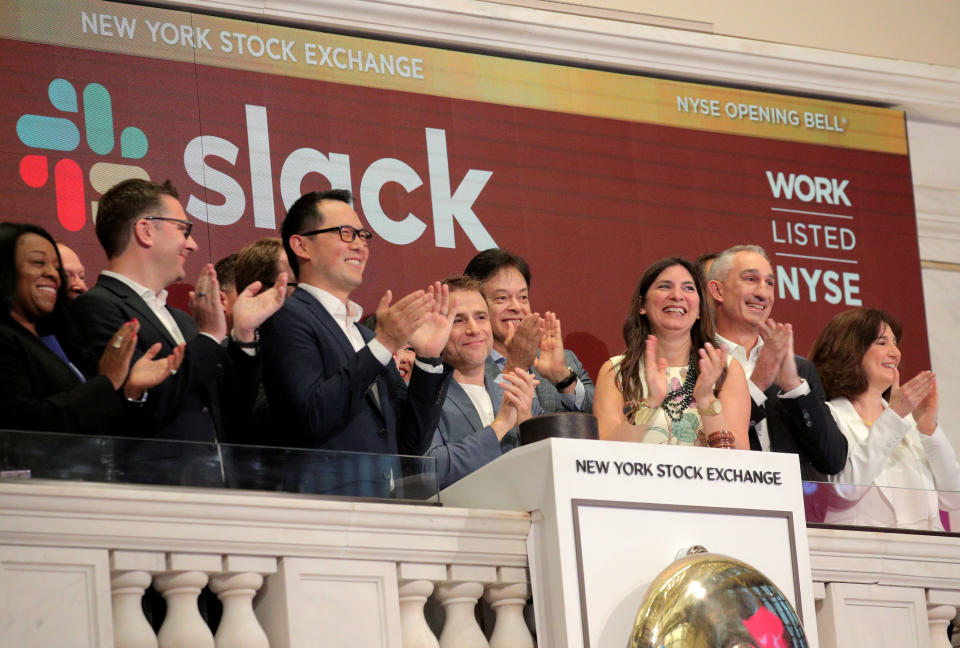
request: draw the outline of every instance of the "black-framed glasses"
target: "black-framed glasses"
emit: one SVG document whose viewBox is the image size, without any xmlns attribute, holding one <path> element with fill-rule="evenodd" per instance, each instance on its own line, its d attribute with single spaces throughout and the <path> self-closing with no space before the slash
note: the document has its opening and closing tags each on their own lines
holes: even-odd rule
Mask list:
<svg viewBox="0 0 960 648">
<path fill-rule="evenodd" d="M 342 225 L 333 227 L 308 231 L 300 234 L 300 236 L 311 236 L 323 233 L 338 232 L 342 241 L 349 243 L 355 241 L 358 236 L 366 243 L 369 244 L 373 236 L 371 231 L 364 229 L 358 229 L 348 225 Z"/>
<path fill-rule="evenodd" d="M 153 216 L 143 217 L 143 220 L 169 221 L 178 224 L 186 239 L 190 237 L 194 223 L 176 218 Z"/>
</svg>

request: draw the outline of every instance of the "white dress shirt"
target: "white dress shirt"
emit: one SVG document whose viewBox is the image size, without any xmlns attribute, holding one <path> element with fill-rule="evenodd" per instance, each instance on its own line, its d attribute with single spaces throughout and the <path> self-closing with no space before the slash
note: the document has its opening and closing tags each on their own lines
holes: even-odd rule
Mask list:
<svg viewBox="0 0 960 648">
<path fill-rule="evenodd" d="M 375 358 L 385 366 L 391 361 L 392 354 L 381 342 L 374 338 L 365 343 L 362 336 L 356 325 L 362 315 L 362 309 L 359 304 L 349 300 L 345 303 L 337 297 L 322 289 L 306 283 L 299 283 L 298 286 L 306 291 L 316 299 L 332 317 L 347 337 L 355 351 L 360 351 L 364 346 L 368 347 Z M 435 366 L 415 360 L 415 364 L 423 370 L 432 373 L 442 373 L 442 365 Z"/>
<path fill-rule="evenodd" d="M 162 289 L 157 293 L 124 275 L 104 269 L 101 274 L 115 279 L 130 287 L 143 300 L 164 326 L 178 345 L 186 342 L 183 335 L 171 313 L 166 309 L 167 289 Z M 221 340 L 216 340 L 219 344 Z"/>
</svg>

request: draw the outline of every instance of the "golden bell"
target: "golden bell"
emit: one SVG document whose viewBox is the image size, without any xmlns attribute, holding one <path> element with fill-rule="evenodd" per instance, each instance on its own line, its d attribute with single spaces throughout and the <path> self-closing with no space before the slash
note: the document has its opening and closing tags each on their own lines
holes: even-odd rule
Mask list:
<svg viewBox="0 0 960 648">
<path fill-rule="evenodd" d="M 791 604 L 771 580 L 758 570 L 734 558 L 714 553 L 696 553 L 673 562 L 655 578 L 642 599 L 627 648 L 806 648 L 808 644 L 802 626 Z"/>
</svg>

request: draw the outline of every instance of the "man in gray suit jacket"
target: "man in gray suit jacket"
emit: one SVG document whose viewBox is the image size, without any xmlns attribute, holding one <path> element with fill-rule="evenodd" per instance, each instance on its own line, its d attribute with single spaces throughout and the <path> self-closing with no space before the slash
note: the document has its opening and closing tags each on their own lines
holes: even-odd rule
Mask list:
<svg viewBox="0 0 960 648">
<path fill-rule="evenodd" d="M 453 378 L 443 403 L 441 415 L 428 455 L 436 458 L 440 487 L 446 487 L 518 445 L 517 424 L 543 411 L 534 401 L 535 378 L 521 368 L 503 375 L 503 385 L 484 375 L 484 365 L 493 341 L 486 302 L 480 291 L 480 283 L 463 275 L 444 280 L 450 291 L 450 311 L 454 316 L 454 323 L 442 356 L 445 362 L 453 367 Z"/>
<path fill-rule="evenodd" d="M 494 381 L 502 374 L 518 367 L 532 372 L 539 383 L 536 390 L 537 399 L 544 410 L 550 412 L 581 411 L 591 413 L 595 386 L 586 370 L 573 352 L 564 348 L 560 320 L 553 312 L 547 311 L 543 318 L 532 312 L 529 300 L 530 272 L 529 266 L 523 258 L 503 249 L 494 248 L 480 252 L 470 262 L 463 273 L 480 281 L 490 311 L 490 321 L 494 339 L 493 348 L 486 363 L 486 375 Z"/>
</svg>

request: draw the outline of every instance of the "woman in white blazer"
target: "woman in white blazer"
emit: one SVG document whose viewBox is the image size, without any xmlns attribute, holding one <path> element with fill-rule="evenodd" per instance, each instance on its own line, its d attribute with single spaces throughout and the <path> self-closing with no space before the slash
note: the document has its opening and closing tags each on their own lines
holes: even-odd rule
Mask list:
<svg viewBox="0 0 960 648">
<path fill-rule="evenodd" d="M 901 386 L 899 377 L 901 325 L 888 314 L 876 309 L 858 308 L 837 315 L 829 322 L 814 344 L 810 356 L 822 379 L 830 409 L 849 445 L 846 465 L 840 473 L 829 478 L 838 484 L 835 498 L 825 516 L 825 522 L 866 526 L 943 530 L 939 510 L 960 508 L 960 466 L 950 443 L 938 422 L 938 397 L 936 379 L 932 371 L 923 371 Z"/>
</svg>

